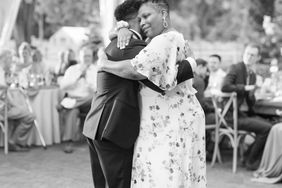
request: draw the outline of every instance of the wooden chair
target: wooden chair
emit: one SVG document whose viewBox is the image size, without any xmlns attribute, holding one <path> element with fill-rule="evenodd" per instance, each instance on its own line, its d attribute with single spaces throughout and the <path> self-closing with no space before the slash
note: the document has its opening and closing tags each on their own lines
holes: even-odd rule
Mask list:
<svg viewBox="0 0 282 188">
<path fill-rule="evenodd" d="M 213 106 L 214 104 L 215 110 L 216 121 L 215 134 L 215 142 L 213 156 L 211 164 L 213 167 L 217 158 L 220 164 L 221 163 L 222 163 L 219 145 L 220 141 L 223 136 L 227 136 L 227 138 L 229 138 L 231 145 L 233 149 L 233 165 L 232 169 L 233 173 L 236 173 L 237 167 L 238 150 L 240 143 L 246 135 L 249 132 L 238 130 L 238 113 L 237 98 L 237 94 L 234 92 L 230 93 L 223 93 L 212 96 Z M 232 120 L 233 118 L 231 126 L 230 123 L 226 121 L 226 115 L 229 110 L 232 110 L 232 115 L 233 113 Z"/>
<path fill-rule="evenodd" d="M 0 112 L 1 114 L 0 127 L 3 133 L 4 137 L 4 153 L 7 154 L 8 154 L 8 114 L 8 107 L 7 91 L 7 87 L 0 87 Z"/>
</svg>

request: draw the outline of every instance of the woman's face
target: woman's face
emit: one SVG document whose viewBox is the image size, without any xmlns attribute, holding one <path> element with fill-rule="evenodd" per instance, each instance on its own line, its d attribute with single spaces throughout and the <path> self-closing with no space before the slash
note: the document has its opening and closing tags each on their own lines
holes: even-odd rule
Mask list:
<svg viewBox="0 0 282 188">
<path fill-rule="evenodd" d="M 163 16 L 162 12 L 155 4 L 148 2 L 150 3 L 146 3 L 141 6 L 138 12 L 138 17 L 140 24 L 140 26 L 144 34 L 149 38 L 153 38 L 158 35 L 161 34 L 164 29 L 163 24 L 162 18 Z"/>
<path fill-rule="evenodd" d="M 26 46 L 22 48 L 19 53 L 20 57 L 21 57 L 25 60 L 29 59 L 31 56 L 31 51 L 29 47 L 27 46 Z"/>
</svg>

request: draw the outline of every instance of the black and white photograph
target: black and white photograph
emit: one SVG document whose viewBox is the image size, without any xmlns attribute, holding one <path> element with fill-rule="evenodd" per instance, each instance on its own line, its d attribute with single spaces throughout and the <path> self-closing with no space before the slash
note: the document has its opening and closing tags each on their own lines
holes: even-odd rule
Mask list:
<svg viewBox="0 0 282 188">
<path fill-rule="evenodd" d="M 282 186 L 282 0 L 99 0 L 0 0 L 0 188 L 277 188 Z"/>
</svg>

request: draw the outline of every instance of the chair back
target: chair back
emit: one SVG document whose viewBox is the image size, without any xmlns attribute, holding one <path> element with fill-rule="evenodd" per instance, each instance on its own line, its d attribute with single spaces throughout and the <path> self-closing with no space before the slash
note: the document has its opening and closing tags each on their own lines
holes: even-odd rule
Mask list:
<svg viewBox="0 0 282 188">
<path fill-rule="evenodd" d="M 233 92 L 231 93 L 222 93 L 215 95 L 212 96 L 212 99 L 213 105 L 215 109 L 215 117 L 216 123 L 218 126 L 218 128 L 222 128 L 227 129 L 230 131 L 234 131 L 237 132 L 238 130 L 238 112 L 237 97 L 237 93 Z M 226 116 L 229 114 L 232 113 L 232 118 Z M 229 120 L 227 123 L 227 119 L 230 120 L 232 119 L 232 123 L 230 124 Z"/>
<path fill-rule="evenodd" d="M 233 173 L 235 173 L 237 169 L 237 161 L 238 149 L 240 142 L 244 136 L 248 133 L 245 131 L 238 131 L 238 113 L 237 94 L 234 92 L 230 93 L 223 93 L 215 95 L 212 96 L 212 99 L 215 110 L 216 125 L 215 134 L 215 145 L 212 162 L 211 166 L 212 165 L 213 166 L 217 158 L 220 163 L 222 163 L 221 158 L 219 144 L 222 137 L 222 136 L 226 136 L 229 138 L 231 145 L 233 149 Z M 232 113 L 232 123 L 230 123 L 230 117 L 226 116 L 231 113 Z"/>
</svg>

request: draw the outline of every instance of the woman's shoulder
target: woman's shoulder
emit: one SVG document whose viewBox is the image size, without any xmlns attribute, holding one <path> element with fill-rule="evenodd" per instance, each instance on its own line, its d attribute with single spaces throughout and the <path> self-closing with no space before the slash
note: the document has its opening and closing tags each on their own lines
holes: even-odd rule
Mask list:
<svg viewBox="0 0 282 188">
<path fill-rule="evenodd" d="M 170 43 L 178 41 L 185 42 L 183 34 L 175 30 L 170 30 L 172 31 L 169 31 L 165 33 L 163 33 L 153 38 L 151 42 L 153 41 L 156 42 L 167 42 L 168 44 L 172 44 Z"/>
<path fill-rule="evenodd" d="M 178 31 L 174 29 L 172 30 L 171 30 L 167 32 L 161 34 L 155 37 L 156 38 L 164 38 L 162 37 L 169 38 L 183 38 L 183 34 Z"/>
</svg>

